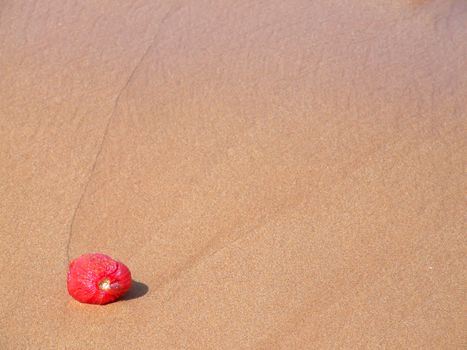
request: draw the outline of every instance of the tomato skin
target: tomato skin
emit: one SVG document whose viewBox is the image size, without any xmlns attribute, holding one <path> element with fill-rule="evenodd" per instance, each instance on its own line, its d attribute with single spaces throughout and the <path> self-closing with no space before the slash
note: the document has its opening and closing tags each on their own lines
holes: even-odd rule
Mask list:
<svg viewBox="0 0 467 350">
<path fill-rule="evenodd" d="M 131 287 L 132 280 L 130 270 L 122 263 L 117 261 L 106 255 L 98 253 L 85 254 L 69 262 L 69 270 L 67 276 L 67 288 L 69 293 L 73 298 L 82 303 L 95 304 L 103 305 L 115 301 L 127 292 Z"/>
</svg>

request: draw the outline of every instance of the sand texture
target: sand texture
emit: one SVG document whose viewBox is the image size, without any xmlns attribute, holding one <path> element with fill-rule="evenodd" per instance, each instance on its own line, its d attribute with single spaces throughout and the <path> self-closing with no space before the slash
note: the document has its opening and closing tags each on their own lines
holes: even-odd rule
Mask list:
<svg viewBox="0 0 467 350">
<path fill-rule="evenodd" d="M 464 0 L 390 1 L 315 0 L 224 1 L 2 0 L 0 10 L 0 349 L 290 349 L 466 349 L 466 299 L 465 181 L 467 101 L 467 4 Z M 67 260 L 88 252 L 105 252 L 129 266 L 137 285 L 124 300 L 103 307 L 79 304 L 66 293 Z"/>
</svg>

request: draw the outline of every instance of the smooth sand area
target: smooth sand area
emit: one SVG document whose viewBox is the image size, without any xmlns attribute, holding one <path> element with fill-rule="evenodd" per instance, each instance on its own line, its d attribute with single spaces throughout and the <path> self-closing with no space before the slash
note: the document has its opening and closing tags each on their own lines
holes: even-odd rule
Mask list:
<svg viewBox="0 0 467 350">
<path fill-rule="evenodd" d="M 126 1 L 2 0 L 0 10 L 0 349 L 462 349 L 467 344 L 466 309 L 465 179 L 467 102 L 467 3 L 463 0 L 375 0 L 161 1 L 140 0 Z M 66 291 L 67 260 L 88 252 L 103 252 L 128 264 L 138 285 L 124 300 L 103 307 L 78 304 Z"/>
</svg>

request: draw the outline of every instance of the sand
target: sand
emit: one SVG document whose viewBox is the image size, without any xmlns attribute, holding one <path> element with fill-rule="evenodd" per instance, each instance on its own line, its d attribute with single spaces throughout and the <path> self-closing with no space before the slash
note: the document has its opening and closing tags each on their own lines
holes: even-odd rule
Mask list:
<svg viewBox="0 0 467 350">
<path fill-rule="evenodd" d="M 466 275 L 464 175 L 467 80 L 467 4 L 463 0 L 399 1 L 148 1 L 120 1 L 6 0 L 0 2 L 0 349 L 462 349 L 467 342 L 465 316 Z M 79 304 L 66 293 L 67 260 L 88 252 L 104 252 L 129 265 L 137 285 L 124 300 L 103 307 Z"/>
</svg>

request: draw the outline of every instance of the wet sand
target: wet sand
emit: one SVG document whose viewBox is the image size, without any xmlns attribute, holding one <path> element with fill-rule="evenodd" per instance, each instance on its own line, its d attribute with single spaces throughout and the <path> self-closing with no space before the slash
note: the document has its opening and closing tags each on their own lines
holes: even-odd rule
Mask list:
<svg viewBox="0 0 467 350">
<path fill-rule="evenodd" d="M 465 124 L 467 116 L 467 4 L 461 0 L 408 1 L 147 1 L 5 1 L 0 2 L 0 292 L 0 349 L 339 349 L 460 349 L 466 344 L 465 303 Z M 79 304 L 66 293 L 67 260 L 88 252 L 104 252 L 124 262 L 131 268 L 137 286 L 124 300 L 102 307 Z"/>
</svg>

